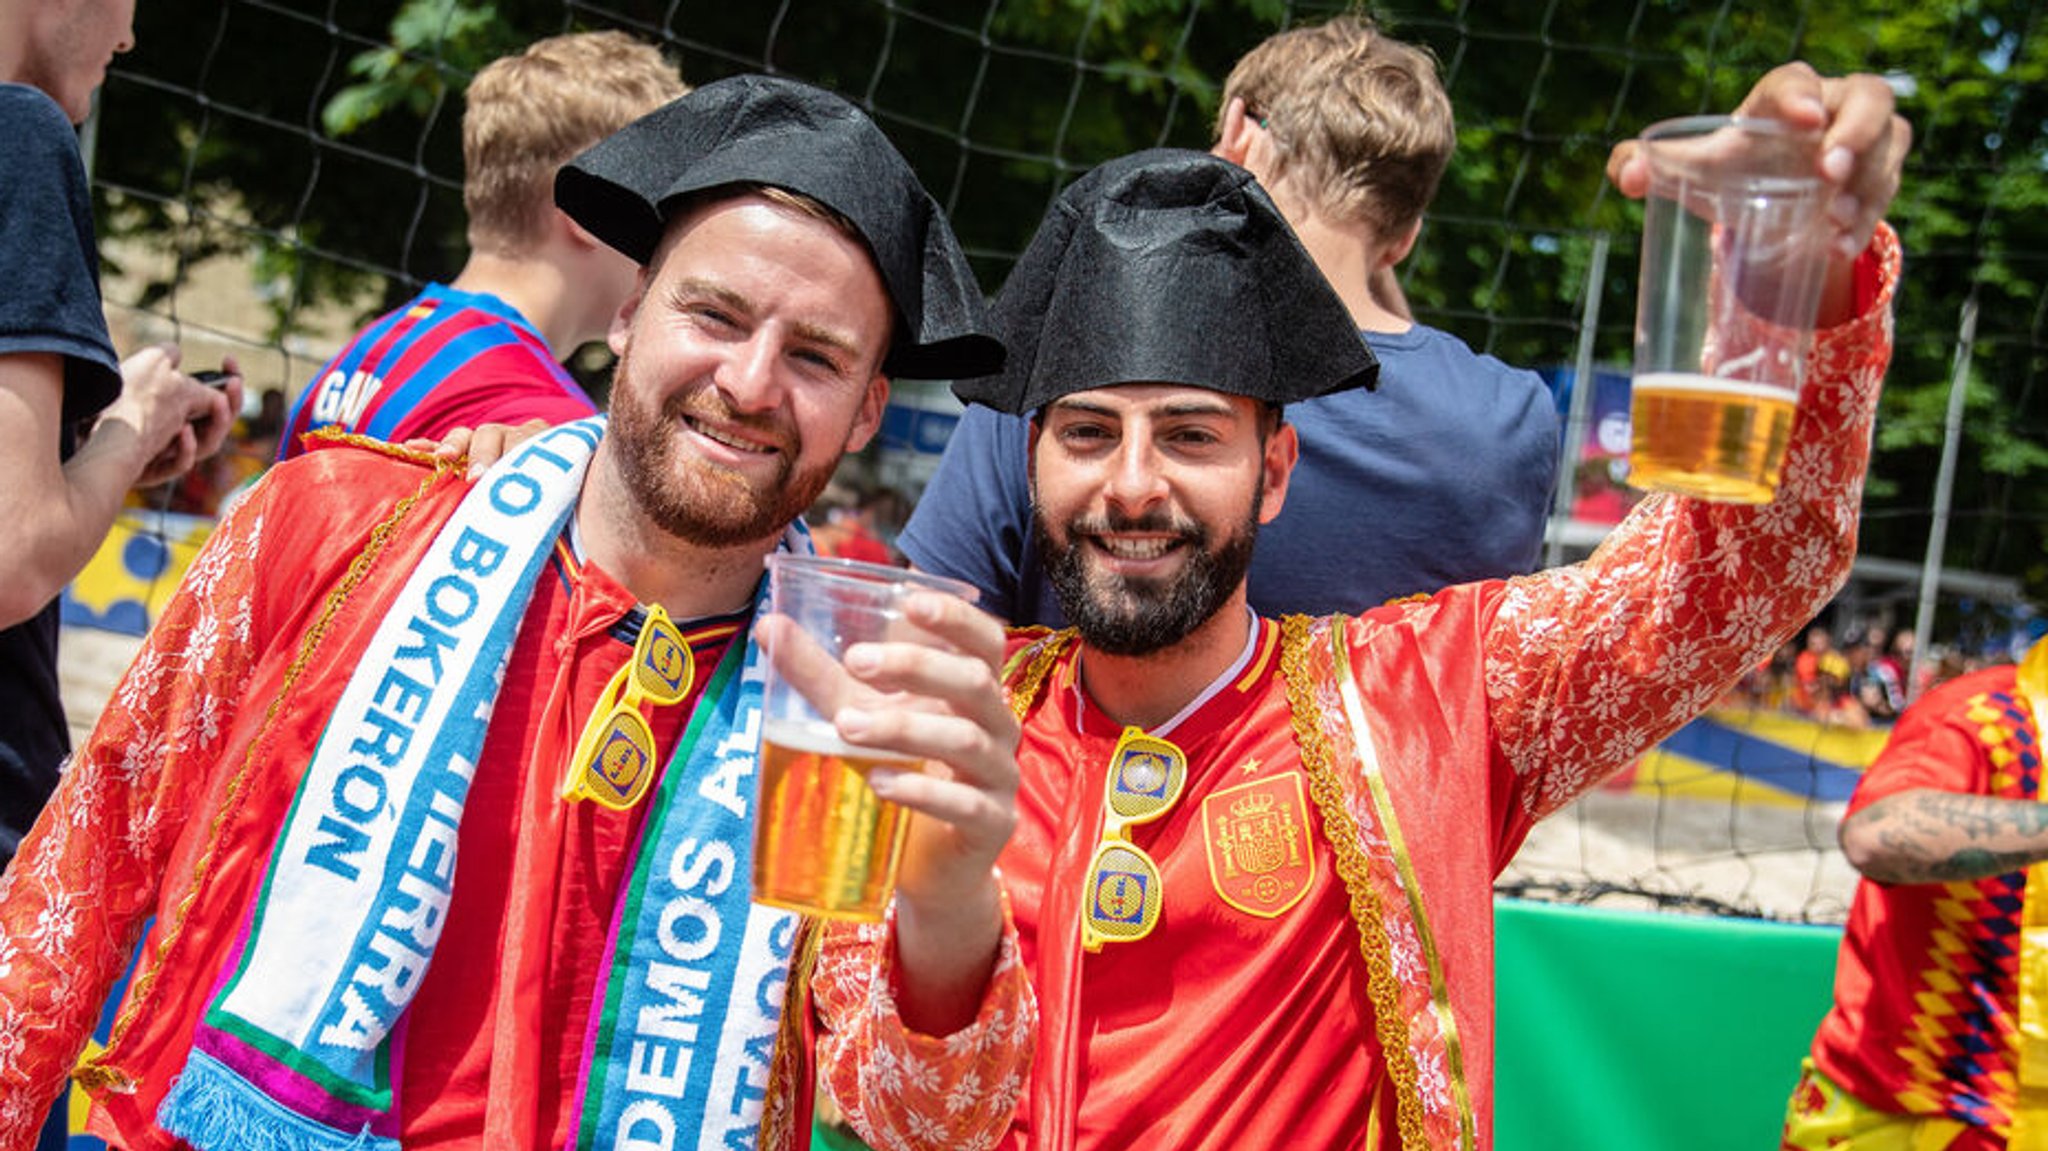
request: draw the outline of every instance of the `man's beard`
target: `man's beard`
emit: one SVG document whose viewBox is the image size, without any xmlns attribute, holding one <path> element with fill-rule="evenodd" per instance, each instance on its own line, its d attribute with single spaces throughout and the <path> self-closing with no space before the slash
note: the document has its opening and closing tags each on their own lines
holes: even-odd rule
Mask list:
<svg viewBox="0 0 2048 1151">
<path fill-rule="evenodd" d="M 1209 532 L 1193 521 L 1176 521 L 1162 509 L 1134 519 L 1111 514 L 1098 521 L 1072 520 L 1066 525 L 1067 543 L 1063 546 L 1052 539 L 1034 499 L 1034 535 L 1063 612 L 1087 645 L 1110 654 L 1142 657 L 1171 647 L 1195 632 L 1228 601 L 1249 570 L 1258 526 L 1259 491 L 1255 491 L 1247 514 L 1222 543 L 1212 546 Z M 1169 532 L 1179 537 L 1187 557 L 1178 574 L 1162 579 L 1135 579 L 1098 571 L 1092 577 L 1086 565 L 1084 535 L 1120 531 Z"/>
<path fill-rule="evenodd" d="M 731 412 L 718 400 L 715 387 L 669 395 L 655 412 L 630 381 L 629 355 L 621 355 L 615 374 L 607 439 L 618 455 L 616 469 L 639 510 L 665 532 L 689 544 L 709 548 L 727 548 L 773 538 L 800 516 L 825 489 L 837 464 L 836 456 L 824 465 L 798 471 L 793 460 L 800 445 L 769 422 Z M 692 413 L 724 427 L 759 433 L 785 446 L 774 481 L 758 489 L 742 474 L 681 453 L 674 437 Z"/>
</svg>

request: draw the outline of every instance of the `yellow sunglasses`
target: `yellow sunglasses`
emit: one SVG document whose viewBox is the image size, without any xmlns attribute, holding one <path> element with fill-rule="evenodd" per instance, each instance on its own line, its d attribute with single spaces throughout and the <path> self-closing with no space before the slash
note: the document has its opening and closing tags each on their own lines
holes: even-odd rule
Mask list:
<svg viewBox="0 0 2048 1151">
<path fill-rule="evenodd" d="M 1105 784 L 1103 831 L 1088 868 L 1083 905 L 1082 942 L 1086 951 L 1099 951 L 1104 943 L 1143 939 L 1158 925 L 1163 901 L 1163 880 L 1153 859 L 1130 840 L 1129 828 L 1157 820 L 1173 809 L 1184 790 L 1187 773 L 1186 756 L 1176 744 L 1127 726 L 1113 749 Z"/>
<path fill-rule="evenodd" d="M 694 658 L 681 633 L 659 605 L 650 605 L 630 661 L 616 673 L 599 698 L 576 743 L 561 798 L 570 802 L 588 799 L 614 810 L 627 810 L 645 794 L 657 770 L 654 734 L 642 711 L 643 704 L 672 705 L 687 697 L 694 680 Z"/>
</svg>

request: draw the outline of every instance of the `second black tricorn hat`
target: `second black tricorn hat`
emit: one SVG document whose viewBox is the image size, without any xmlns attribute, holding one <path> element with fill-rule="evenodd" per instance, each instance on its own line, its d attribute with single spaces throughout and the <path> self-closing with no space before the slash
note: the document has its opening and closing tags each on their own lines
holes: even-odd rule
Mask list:
<svg viewBox="0 0 2048 1151">
<path fill-rule="evenodd" d="M 669 219 L 698 193 L 733 185 L 767 185 L 808 196 L 851 220 L 873 256 L 897 315 L 898 330 L 882 369 L 889 375 L 921 379 L 957 379 L 994 373 L 1003 364 L 1004 345 L 993 335 L 979 288 L 945 216 L 902 156 L 867 115 L 831 92 L 782 78 L 745 74 L 705 85 L 632 123 L 578 156 L 556 174 L 555 197 L 561 209 L 599 239 L 644 265 L 652 258 Z"/>
<path fill-rule="evenodd" d="M 1010 353 L 1002 374 L 954 383 L 958 398 L 1015 414 L 1029 413 L 1067 394 L 1126 383 L 1149 382 L 1195 386 L 1282 404 L 1376 383 L 1379 367 L 1348 311 L 1254 177 L 1242 168 L 1204 152 L 1154 148 L 1104 163 L 1061 192 L 994 303 L 995 324 Z"/>
</svg>

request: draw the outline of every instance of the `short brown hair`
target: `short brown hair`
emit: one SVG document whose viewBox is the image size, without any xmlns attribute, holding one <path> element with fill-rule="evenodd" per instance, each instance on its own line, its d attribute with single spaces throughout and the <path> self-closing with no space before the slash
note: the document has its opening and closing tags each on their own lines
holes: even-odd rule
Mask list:
<svg viewBox="0 0 2048 1151">
<path fill-rule="evenodd" d="M 742 191 L 755 193 L 772 202 L 829 224 L 867 250 L 871 251 L 864 235 L 853 221 L 844 214 L 810 195 L 773 185 L 757 184 L 739 185 Z"/>
<path fill-rule="evenodd" d="M 1268 38 L 1240 59 L 1224 83 L 1223 107 L 1238 97 L 1271 134 L 1278 157 L 1272 179 L 1339 219 L 1364 220 L 1390 236 L 1417 221 L 1431 202 L 1455 145 L 1455 120 L 1432 53 L 1388 36 L 1368 18 L 1345 14 L 1318 25 L 1295 28 Z"/>
<path fill-rule="evenodd" d="M 616 30 L 566 34 L 536 41 L 522 52 L 495 60 L 477 73 L 468 88 L 462 126 L 465 171 L 464 200 L 469 219 L 468 238 L 471 248 L 510 256 L 526 251 L 542 238 L 557 169 L 584 149 L 689 90 L 675 67 L 655 47 Z"/>
</svg>

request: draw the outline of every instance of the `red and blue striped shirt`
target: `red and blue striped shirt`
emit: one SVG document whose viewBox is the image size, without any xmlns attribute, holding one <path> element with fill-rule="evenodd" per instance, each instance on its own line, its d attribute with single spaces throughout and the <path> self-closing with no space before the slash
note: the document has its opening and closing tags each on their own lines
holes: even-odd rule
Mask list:
<svg viewBox="0 0 2048 1151">
<path fill-rule="evenodd" d="M 553 425 L 593 414 L 597 406 L 559 363 L 542 337 L 515 309 L 496 297 L 430 284 L 417 298 L 369 324 L 319 372 L 295 403 L 279 451 L 280 461 L 302 453 L 305 433 L 330 426 L 392 442 L 415 438 L 440 438 L 455 427 L 542 419 Z"/>
</svg>

